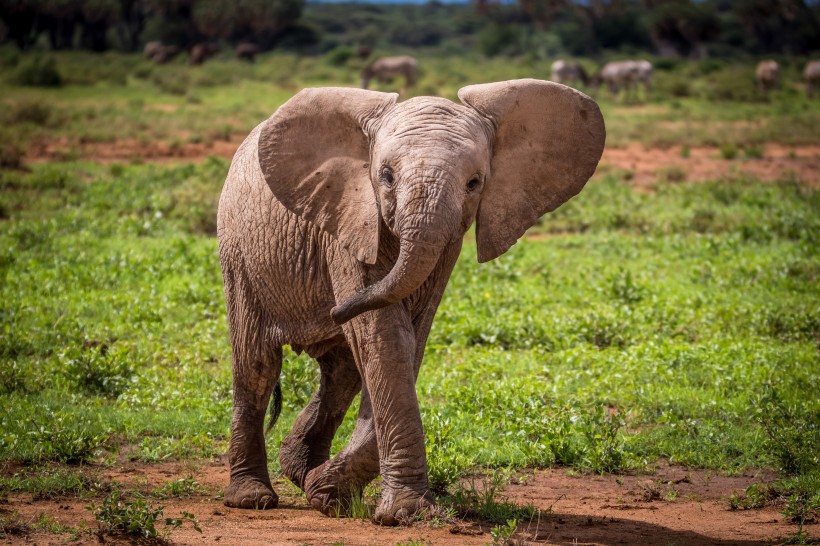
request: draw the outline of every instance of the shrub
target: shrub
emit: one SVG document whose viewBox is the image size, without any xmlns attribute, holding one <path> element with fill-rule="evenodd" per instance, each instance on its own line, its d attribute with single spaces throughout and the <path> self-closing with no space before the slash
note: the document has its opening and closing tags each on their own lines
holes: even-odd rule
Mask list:
<svg viewBox="0 0 820 546">
<path fill-rule="evenodd" d="M 3 139 L 4 140 L 0 140 L 0 168 L 5 169 L 18 169 L 22 167 L 24 154 L 23 148 L 15 142 Z"/>
<path fill-rule="evenodd" d="M 751 145 L 745 148 L 744 151 L 745 156 L 749 159 L 762 159 L 764 154 L 763 147 L 760 145 L 754 144 L 756 145 Z"/>
<path fill-rule="evenodd" d="M 119 492 L 115 490 L 105 498 L 100 506 L 93 504 L 85 508 L 93 513 L 103 532 L 115 534 L 120 533 L 130 535 L 138 535 L 148 539 L 158 538 L 181 526 L 186 521 L 191 522 L 195 530 L 202 533 L 194 514 L 184 511 L 181 518 L 163 518 L 164 506 L 156 506 L 145 500 L 139 499 L 132 501 L 124 500 Z M 161 534 L 157 528 L 157 521 L 164 523 L 165 528 Z"/>
<path fill-rule="evenodd" d="M 519 45 L 519 32 L 516 26 L 508 25 L 499 25 L 498 24 L 485 27 L 479 32 L 477 38 L 477 48 L 484 56 L 491 57 L 501 54 L 508 54 L 517 52 Z"/>
<path fill-rule="evenodd" d="M 40 55 L 34 55 L 22 61 L 14 72 L 13 81 L 21 85 L 39 87 L 59 87 L 62 83 L 62 78 L 57 70 L 55 62 L 53 58 Z"/>
<path fill-rule="evenodd" d="M 157 70 L 152 73 L 151 80 L 161 91 L 170 94 L 183 96 L 187 94 L 190 82 L 190 77 L 188 73 L 181 70 L 176 66 L 174 70 Z"/>
<path fill-rule="evenodd" d="M 755 409 L 757 420 L 765 435 L 764 447 L 769 453 L 778 468 L 785 473 L 791 475 L 815 472 L 820 464 L 820 415 L 811 408 L 784 400 L 774 388 L 768 387 L 763 394 L 752 400 L 752 405 Z"/>
<path fill-rule="evenodd" d="M 35 423 L 35 429 L 28 431 L 28 439 L 32 444 L 33 450 L 21 457 L 23 462 L 37 462 L 51 460 L 67 463 L 85 462 L 91 460 L 95 452 L 108 438 L 108 434 L 95 434 L 87 430 L 79 423 L 65 414 L 58 412 L 49 414 L 47 421 L 39 424 Z"/>
<path fill-rule="evenodd" d="M 118 347 L 112 350 L 105 344 L 84 346 L 79 350 L 75 349 L 63 356 L 65 363 L 65 373 L 68 379 L 75 384 L 83 391 L 89 394 L 106 396 L 115 398 L 124 391 L 132 374 L 133 370 L 128 361 L 128 350 Z"/>
<path fill-rule="evenodd" d="M 354 54 L 354 51 L 352 47 L 345 45 L 339 45 L 328 52 L 325 56 L 326 62 L 334 66 L 344 66 Z"/>
<path fill-rule="evenodd" d="M 41 100 L 24 100 L 11 105 L 8 109 L 6 115 L 7 121 L 13 124 L 22 123 L 30 123 L 34 125 L 43 126 L 47 125 L 52 116 L 53 111 L 50 105 Z"/>
<path fill-rule="evenodd" d="M 731 143 L 727 143 L 720 147 L 720 154 L 723 159 L 728 160 L 732 160 L 736 158 L 738 154 L 738 148 L 735 144 Z"/>
</svg>

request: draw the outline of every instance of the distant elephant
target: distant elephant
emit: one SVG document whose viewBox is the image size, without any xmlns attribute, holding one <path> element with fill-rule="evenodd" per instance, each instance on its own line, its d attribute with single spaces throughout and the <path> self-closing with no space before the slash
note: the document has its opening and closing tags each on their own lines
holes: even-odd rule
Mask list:
<svg viewBox="0 0 820 546">
<path fill-rule="evenodd" d="M 779 66 L 777 62 L 773 60 L 763 60 L 758 63 L 755 71 L 755 75 L 758 89 L 762 92 L 768 92 L 779 86 Z"/>
<path fill-rule="evenodd" d="M 396 57 L 383 57 L 375 60 L 365 67 L 361 74 L 361 83 L 363 89 L 367 89 L 371 80 L 375 77 L 379 82 L 388 83 L 397 77 L 403 76 L 405 79 L 406 87 L 411 87 L 415 84 L 418 68 L 417 60 L 411 56 L 398 56 Z"/>
<path fill-rule="evenodd" d="M 584 85 L 588 85 L 589 81 L 588 75 L 583 66 L 576 62 L 559 59 L 554 62 L 551 66 L 551 81 L 567 85 L 576 85 L 580 82 Z"/>
<path fill-rule="evenodd" d="M 151 41 L 145 45 L 143 53 L 146 58 L 158 64 L 162 64 L 170 61 L 180 53 L 179 47 L 172 45 L 165 45 L 158 41 Z"/>
<path fill-rule="evenodd" d="M 217 45 L 213 43 L 196 43 L 190 50 L 188 61 L 188 65 L 199 65 L 203 63 L 208 59 L 212 57 L 218 53 L 219 49 Z"/>
<path fill-rule="evenodd" d="M 637 95 L 638 85 L 643 85 L 645 94 L 648 95 L 651 90 L 651 82 L 653 71 L 653 66 L 649 61 L 643 60 L 626 60 L 622 61 L 614 61 L 606 63 L 595 77 L 594 82 L 595 85 L 606 84 L 613 96 L 617 96 L 622 88 L 628 96 L 631 90 Z"/>
<path fill-rule="evenodd" d="M 809 61 L 806 65 L 803 72 L 804 78 L 806 82 L 806 90 L 808 98 L 812 98 L 814 93 L 814 89 L 820 82 L 820 60 L 815 60 L 813 61 Z"/>
<path fill-rule="evenodd" d="M 457 92 L 463 106 L 437 97 L 420 97 L 397 103 L 397 95 L 349 88 L 303 89 L 251 132 L 235 154 L 220 199 L 217 222 L 219 249 L 231 336 L 234 403 L 229 452 L 230 482 L 223 496 L 227 507 L 272 508 L 279 502 L 268 475 L 263 427 L 264 415 L 272 392 L 280 394 L 279 381 L 285 344 L 318 360 L 321 373 L 320 386 L 280 446 L 282 473 L 304 491 L 313 508 L 332 514 L 341 500 L 382 474 L 381 499 L 373 520 L 393 525 L 431 502 L 424 439 L 415 386 L 430 326 L 469 227 L 475 219 L 478 261 L 490 261 L 505 252 L 541 217 L 578 193 L 594 172 L 605 144 L 605 127 L 599 108 L 591 98 L 564 85 L 526 79 L 467 86 Z M 361 391 L 360 409 L 351 442 L 330 460 L 331 442 L 353 399 Z"/>
<path fill-rule="evenodd" d="M 256 44 L 248 42 L 241 42 L 236 46 L 235 50 L 235 54 L 237 58 L 251 62 L 255 62 L 255 56 L 260 53 L 260 49 Z"/>
</svg>

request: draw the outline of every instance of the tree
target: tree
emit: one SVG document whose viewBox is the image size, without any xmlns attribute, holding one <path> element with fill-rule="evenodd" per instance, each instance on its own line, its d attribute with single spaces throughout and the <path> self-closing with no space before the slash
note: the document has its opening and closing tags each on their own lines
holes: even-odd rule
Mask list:
<svg viewBox="0 0 820 546">
<path fill-rule="evenodd" d="M 702 3 L 695 3 L 688 0 L 672 0 L 664 2 L 657 2 L 655 7 L 651 11 L 649 17 L 652 36 L 656 43 L 671 46 L 679 54 L 687 56 L 693 54 L 701 43 L 713 40 L 720 34 L 720 22 L 715 11 Z"/>
</svg>

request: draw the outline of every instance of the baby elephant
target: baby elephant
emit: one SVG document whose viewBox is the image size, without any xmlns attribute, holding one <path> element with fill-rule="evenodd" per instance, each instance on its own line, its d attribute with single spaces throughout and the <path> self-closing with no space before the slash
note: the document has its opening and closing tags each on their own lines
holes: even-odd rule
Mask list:
<svg viewBox="0 0 820 546">
<path fill-rule="evenodd" d="M 235 154 L 218 206 L 218 240 L 231 336 L 234 401 L 229 453 L 230 481 L 223 498 L 227 507 L 272 508 L 278 503 L 267 470 L 263 422 L 270 396 L 278 385 L 285 343 L 317 359 L 321 372 L 320 385 L 279 449 L 282 472 L 305 493 L 312 506 L 329 515 L 345 498 L 382 474 L 382 496 L 373 520 L 390 526 L 431 503 L 423 432 L 415 385 L 431 324 L 468 229 L 475 219 L 479 262 L 491 260 L 505 252 L 541 217 L 578 193 L 595 170 L 605 143 L 604 121 L 596 103 L 586 95 L 560 84 L 526 79 L 462 87 L 458 94 L 462 104 L 435 97 L 418 97 L 397 104 L 397 95 L 350 88 L 303 89 L 251 132 Z M 330 459 L 330 444 L 350 404 L 359 391 L 362 399 L 351 443 Z"/>
</svg>

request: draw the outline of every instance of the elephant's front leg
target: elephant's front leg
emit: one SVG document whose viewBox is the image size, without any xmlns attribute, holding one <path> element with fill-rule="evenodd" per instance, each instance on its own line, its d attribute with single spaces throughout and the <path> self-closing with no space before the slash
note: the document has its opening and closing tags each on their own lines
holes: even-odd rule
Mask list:
<svg viewBox="0 0 820 546">
<path fill-rule="evenodd" d="M 429 488 L 423 430 L 415 388 L 417 340 L 413 324 L 403 305 L 393 305 L 386 308 L 364 314 L 354 319 L 346 330 L 351 340 L 371 402 L 378 448 L 379 467 L 382 478 L 382 498 L 374 516 L 375 521 L 388 525 L 395 525 L 402 516 L 409 516 L 432 503 Z"/>
</svg>

